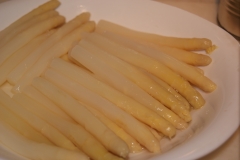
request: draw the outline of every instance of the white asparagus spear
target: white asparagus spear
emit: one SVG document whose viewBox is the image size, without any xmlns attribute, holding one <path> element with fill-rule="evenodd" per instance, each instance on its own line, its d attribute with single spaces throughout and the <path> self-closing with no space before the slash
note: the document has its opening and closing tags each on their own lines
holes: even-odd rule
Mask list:
<svg viewBox="0 0 240 160">
<path fill-rule="evenodd" d="M 89 160 L 89 158 L 85 155 L 77 151 L 72 151 L 57 147 L 41 143 L 37 143 L 33 141 L 27 139 L 22 136 L 15 131 L 10 126 L 5 123 L 0 121 L 0 128 L 1 132 L 0 137 L 0 143 L 9 148 L 13 151 L 27 158 L 34 160 L 41 160 L 45 159 L 58 160 Z"/>
<path fill-rule="evenodd" d="M 67 53 L 63 55 L 60 57 L 60 58 L 68 62 L 73 63 L 69 58 Z"/>
<path fill-rule="evenodd" d="M 155 34 L 143 32 L 138 31 L 130 29 L 108 21 L 102 20 L 100 20 L 97 25 L 96 31 L 99 32 L 103 32 L 110 31 L 117 34 L 125 36 L 132 39 L 136 39 L 153 43 L 157 45 L 162 45 L 174 47 L 179 48 L 186 50 L 206 50 L 206 51 L 211 48 L 215 48 L 212 44 L 211 40 L 210 40 L 206 38 L 185 38 L 171 37 Z"/>
<path fill-rule="evenodd" d="M 108 127 L 117 135 L 127 143 L 130 151 L 130 153 L 138 153 L 142 151 L 143 149 L 139 143 L 123 129 L 116 124 L 114 123 L 116 122 L 112 121 L 100 112 L 97 110 L 87 105 L 85 105 L 90 112 L 92 113 L 99 119 Z"/>
<path fill-rule="evenodd" d="M 164 64 L 177 73 L 194 85 L 207 92 L 211 92 L 215 90 L 216 86 L 217 85 L 213 82 L 207 77 L 197 71 L 193 68 L 186 64 L 162 52 L 152 47 L 143 44 L 139 44 L 132 40 L 125 38 L 124 37 L 112 34 L 112 33 L 107 32 L 103 34 L 101 34 L 108 38 L 120 44 L 144 54 L 154 59 L 155 59 Z"/>
<path fill-rule="evenodd" d="M 112 81 L 116 83 L 116 86 L 120 86 L 118 89 L 120 90 L 122 87 L 122 92 L 127 95 L 131 97 L 142 104 L 146 106 L 170 122 L 178 129 L 183 129 L 187 128 L 188 124 L 173 112 L 164 106 L 151 96 L 150 95 L 138 90 L 135 93 L 135 88 L 131 88 L 132 86 L 133 85 L 129 85 L 124 81 L 120 80 L 121 76 L 120 79 L 117 75 L 113 75 L 112 77 L 111 75 Z M 89 74 L 84 74 L 85 73 L 90 73 L 86 70 L 84 70 L 72 64 L 64 62 L 64 61 L 58 58 L 56 58 L 51 62 L 50 67 L 74 79 L 79 79 L 79 84 L 81 80 L 85 80 L 80 77 L 79 73 L 83 74 L 83 76 L 85 78 L 89 77 Z M 108 77 L 108 76 L 113 74 L 114 73 L 109 73 L 104 76 Z M 123 84 L 130 89 L 125 89 L 122 85 Z M 66 72 L 66 71 L 68 67 L 70 71 L 71 69 L 71 72 Z M 103 84 L 99 80 L 95 83 L 98 83 Z M 90 80 L 86 80 L 86 83 L 91 82 Z M 92 76 L 94 76 L 93 73 Z"/>
<path fill-rule="evenodd" d="M 75 99 L 65 92 L 43 78 L 38 77 L 33 79 L 32 85 L 45 95 L 48 97 L 57 104 L 68 114 L 88 131 L 96 137 L 107 149 L 115 154 L 125 158 L 128 155 L 129 151 L 127 144 L 122 140 L 118 137 L 110 130 L 100 121 L 90 112 L 83 106 L 78 103 Z"/>
<path fill-rule="evenodd" d="M 81 40 L 83 32 L 91 32 L 94 30 L 95 26 L 95 22 L 91 21 L 89 21 L 80 26 L 64 37 L 58 43 L 51 47 L 48 51 L 43 54 L 40 58 L 23 76 L 19 81 L 13 88 L 12 90 L 14 93 L 19 92 L 26 86 L 30 84 L 33 78 L 41 75 L 44 70 L 46 69 L 50 62 L 53 58 L 62 56 L 64 54 L 69 51 L 74 44 L 75 43 Z"/>
<path fill-rule="evenodd" d="M 142 105 L 138 102 L 127 96 L 123 93 L 118 91 L 110 86 L 101 84 L 96 84 L 100 82 L 98 82 L 94 81 L 96 87 L 90 86 L 89 82 L 84 85 L 88 85 L 88 88 L 91 87 L 91 90 L 93 90 L 116 105 L 120 107 L 127 112 L 131 114 L 136 118 L 142 122 L 145 123 L 161 132 L 165 135 L 169 137 L 171 137 L 175 135 L 176 131 L 175 127 L 169 122 L 148 108 Z M 125 90 L 128 90 L 133 88 L 134 87 L 128 88 L 128 86 L 124 84 L 127 83 L 136 88 L 138 88 L 133 91 L 137 93 L 138 95 L 138 89 L 143 92 L 145 92 L 143 90 L 126 78 L 105 64 L 98 58 L 86 50 L 82 48 L 79 48 L 75 46 L 70 52 L 70 56 L 76 60 L 81 63 L 95 74 L 103 73 L 107 78 L 110 78 L 117 77 L 124 80 L 122 81 L 125 82 L 121 84 Z M 100 87 L 105 87 L 101 90 Z"/>
<path fill-rule="evenodd" d="M 17 51 L 4 62 L 2 66 L 0 66 L 0 85 L 4 83 L 6 80 L 9 73 L 23 60 L 36 48 L 47 38 L 56 31 L 54 30 L 52 30 L 35 38 L 27 44 Z"/>
<path fill-rule="evenodd" d="M 149 94 L 158 100 L 164 105 L 166 106 L 173 111 L 188 123 L 191 119 L 191 116 L 189 111 L 188 111 L 183 103 L 174 97 L 171 93 L 167 92 L 164 88 L 158 85 L 157 83 L 147 76 L 134 66 L 110 54 L 95 46 L 90 42 L 88 42 L 84 40 L 80 41 L 79 45 L 83 47 L 89 51 L 100 59 L 105 63 L 121 73 L 122 74 L 140 87 Z M 75 47 L 80 47 L 76 45 Z M 85 53 L 80 53 L 83 54 Z"/>
<path fill-rule="evenodd" d="M 198 108 L 204 105 L 205 101 L 200 93 L 186 80 L 178 74 L 169 68 L 165 65 L 156 60 L 145 55 L 132 49 L 126 47 L 113 41 L 106 38 L 96 33 L 95 33 L 90 34 L 85 38 L 92 42 L 99 47 L 105 50 L 121 59 L 146 70 L 160 78 L 171 86 L 175 89 L 179 91 L 179 93 L 185 97 L 193 107 Z"/>
<path fill-rule="evenodd" d="M 190 109 L 190 105 L 186 99 L 174 89 L 165 82 L 160 79 L 152 74 L 144 70 L 142 70 L 144 73 L 155 81 L 169 92 L 175 96 L 178 100 L 182 101 L 183 104 L 184 102 L 186 109 L 190 110 L 188 109 Z"/>
<path fill-rule="evenodd" d="M 36 130 L 30 125 L 23 120 L 22 118 L 15 114 L 2 104 L 0 104 L 0 110 L 1 108 L 0 117 L 0 121 L 3 121 L 11 126 L 17 131 L 25 137 L 29 139 L 37 142 L 42 143 L 53 145 L 53 143 L 46 138 L 46 137 Z"/>
<path fill-rule="evenodd" d="M 57 130 L 44 121 L 33 115 L 28 111 L 21 106 L 12 99 L 5 94 L 3 93 L 5 92 L 0 91 L 0 102 L 6 107 L 20 117 L 26 122 L 30 125 L 36 130 L 40 133 L 41 133 L 50 140 L 50 141 L 59 146 L 66 148 L 66 149 L 75 150 L 77 149 L 68 139 Z"/>
<path fill-rule="evenodd" d="M 72 141 L 76 146 L 87 154 L 90 158 L 98 160 L 118 160 L 122 158 L 120 158 L 115 156 L 108 152 L 102 144 L 94 137 L 81 126 L 79 124 L 70 122 L 66 120 L 55 114 L 51 111 L 30 98 L 24 95 L 23 98 L 25 99 L 26 103 L 33 104 L 31 105 L 24 105 L 24 109 L 25 108 L 31 112 L 35 116 L 39 117 L 44 120 L 48 123 L 53 126 Z"/>
<path fill-rule="evenodd" d="M 82 13 L 61 27 L 51 36 L 42 44 L 36 49 L 25 59 L 9 74 L 7 79 L 10 84 L 15 85 L 20 79 L 33 65 L 38 60 L 40 56 L 44 53 L 51 47 L 58 42 L 66 35 L 79 26 L 89 20 L 90 16 L 90 13 L 86 12 L 87 13 Z"/>
<path fill-rule="evenodd" d="M 32 106 L 37 107 L 41 107 L 41 105 L 33 100 L 27 96 L 23 94 L 15 94 L 12 99 L 20 105 L 21 106 L 14 110 L 17 113 L 23 118 L 30 124 L 40 132 L 41 132 L 56 145 L 62 148 L 64 148 L 70 150 L 79 150 L 69 139 L 69 138 L 64 135 L 60 132 L 53 126 L 50 125 L 41 119 L 37 117 L 36 117 L 28 111 L 25 106 L 31 105 Z M 20 111 L 21 108 L 24 111 Z"/>
<path fill-rule="evenodd" d="M 57 15 L 57 16 L 52 17 L 38 23 L 22 32 L 16 36 L 15 37 L 15 38 L 11 40 L 5 45 L 0 48 L 0 67 L 4 61 L 8 58 L 16 51 L 22 47 L 34 38 L 39 35 L 58 26 L 63 24 L 65 22 L 65 18 L 62 16 Z"/>
<path fill-rule="evenodd" d="M 154 45 L 150 44 L 152 45 L 149 46 L 154 47 L 158 50 L 167 54 L 183 62 L 193 66 L 205 66 L 209 65 L 212 61 L 211 57 L 207 55 L 195 53 L 196 52 L 187 51 L 182 49 L 171 47 L 166 46 Z"/>
<path fill-rule="evenodd" d="M 74 97 L 83 103 L 91 106 L 98 110 L 109 118 L 116 123 L 134 137 L 135 137 L 137 141 L 150 151 L 153 152 L 159 152 L 160 148 L 158 142 L 148 129 L 140 123 L 134 118 L 119 108 L 95 93 L 81 86 L 75 82 L 70 80 L 70 79 L 60 75 L 61 74 L 55 74 L 52 72 L 45 72 L 44 76 L 58 86 L 63 89 Z M 91 100 L 94 99 L 94 101 Z"/>
<path fill-rule="evenodd" d="M 18 19 L 7 27 L 1 31 L 0 32 L 0 37 L 4 37 L 8 35 L 8 33 L 15 29 L 17 27 L 23 24 L 27 21 L 45 12 L 56 9 L 60 4 L 60 2 L 56 0 L 52 0 L 50 1 L 49 1 L 39 6 L 26 14 Z"/>
<path fill-rule="evenodd" d="M 52 10 L 50 11 L 49 11 L 38 16 L 37 16 L 34 18 L 28 21 L 22 25 L 18 27 L 17 27 L 5 37 L 3 37 L 0 41 L 0 47 L 1 47 L 7 43 L 12 39 L 18 34 L 31 27 L 35 24 L 39 22 L 47 19 L 54 16 L 59 15 L 57 11 Z"/>
<path fill-rule="evenodd" d="M 63 118 L 71 122 L 75 123 L 75 121 L 65 112 L 55 104 L 48 98 L 36 89 L 33 87 L 29 85 L 24 88 L 23 93 L 24 94 L 28 96 L 36 101 L 40 103 L 53 112 Z"/>
</svg>

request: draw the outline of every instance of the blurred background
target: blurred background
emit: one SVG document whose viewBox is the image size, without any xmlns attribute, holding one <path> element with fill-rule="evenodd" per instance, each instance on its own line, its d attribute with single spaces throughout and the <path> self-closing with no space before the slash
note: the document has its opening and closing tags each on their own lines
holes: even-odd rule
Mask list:
<svg viewBox="0 0 240 160">
<path fill-rule="evenodd" d="M 155 1 L 164 3 L 185 10 L 205 19 L 213 23 L 222 27 L 229 32 L 233 34 L 233 35 L 240 43 L 240 0 L 153 0 Z"/>
</svg>

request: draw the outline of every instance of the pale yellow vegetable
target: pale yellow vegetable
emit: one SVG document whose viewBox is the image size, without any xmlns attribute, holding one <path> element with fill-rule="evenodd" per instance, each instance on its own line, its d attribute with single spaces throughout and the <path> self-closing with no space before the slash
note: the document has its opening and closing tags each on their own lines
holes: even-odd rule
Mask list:
<svg viewBox="0 0 240 160">
<path fill-rule="evenodd" d="M 217 46 L 216 45 L 212 45 L 212 46 L 206 49 L 206 53 L 210 54 L 217 49 Z"/>
<path fill-rule="evenodd" d="M 82 80 L 78 78 L 78 82 L 93 91 L 105 98 L 128 113 L 132 115 L 139 120 L 144 123 L 163 133 L 165 135 L 171 138 L 175 135 L 176 131 L 175 127 L 169 122 L 165 119 L 154 112 L 148 108 L 142 105 L 136 101 L 127 96 L 120 92 L 103 83 L 97 81 L 92 78 L 85 79 L 86 76 L 82 76 Z M 71 51 L 69 54 L 76 60 L 83 62 L 83 64 L 87 67 L 93 65 L 93 64 L 99 67 L 99 68 L 103 68 L 104 62 L 102 61 L 94 55 L 79 46 L 75 46 Z M 110 67 L 106 65 L 105 67 Z"/>
<path fill-rule="evenodd" d="M 26 57 L 36 48 L 47 38 L 56 31 L 54 30 L 53 30 L 46 33 L 35 38 L 27 44 L 11 55 L 0 67 L 0 85 L 4 83 L 6 80 L 8 75 L 22 60 Z"/>
<path fill-rule="evenodd" d="M 50 140 L 56 145 L 62 148 L 64 148 L 70 150 L 78 150 L 76 146 L 70 141 L 68 137 L 65 136 L 60 132 L 53 126 L 50 125 L 41 119 L 32 115 L 31 114 L 28 110 L 26 110 L 27 107 L 26 106 L 43 107 L 39 103 L 33 100 L 27 96 L 23 94 L 15 94 L 12 99 L 16 102 L 22 106 L 15 109 L 16 114 L 17 113 L 23 118 L 37 130 L 45 135 Z"/>
<path fill-rule="evenodd" d="M 149 45 L 153 47 L 154 47 L 158 50 L 167 54 L 181 61 L 194 66 L 204 66 L 209 65 L 212 61 L 211 57 L 207 56 L 207 55 L 195 53 L 190 51 L 188 51 L 181 49 L 172 47 L 156 45 Z"/>
<path fill-rule="evenodd" d="M 79 62 L 75 60 L 75 59 L 70 56 L 69 57 L 69 53 L 68 56 L 69 60 L 70 60 L 79 67 L 80 67 L 85 70 L 91 73 L 92 73 L 92 72 Z"/>
<path fill-rule="evenodd" d="M 44 53 L 32 67 L 31 69 L 26 72 L 16 85 L 14 86 L 12 90 L 14 93 L 19 92 L 26 86 L 30 84 L 33 78 L 41 75 L 41 74 L 47 67 L 50 62 L 53 58 L 62 56 L 64 54 L 69 50 L 70 50 L 72 46 L 82 38 L 82 33 L 87 32 L 91 32 L 94 30 L 95 26 L 95 22 L 91 21 L 89 21 L 80 26 L 64 37 L 58 43 L 51 47 L 48 51 Z"/>
<path fill-rule="evenodd" d="M 103 81 L 104 81 L 113 87 L 139 102 L 158 113 L 159 114 L 173 124 L 177 128 L 182 129 L 187 127 L 187 123 L 182 120 L 175 114 L 160 103 L 155 99 L 140 88 L 135 84 L 119 73 L 107 66 L 98 59 L 95 59 L 91 56 L 89 56 L 85 54 L 78 54 L 77 53 L 75 57 L 72 56 L 72 52 L 71 50 L 70 55 L 71 56 L 80 63 L 81 63 L 90 70 L 96 75 Z"/>
<path fill-rule="evenodd" d="M 126 62 L 110 54 L 95 46 L 90 42 L 88 42 L 84 40 L 83 40 L 78 44 L 90 51 L 91 53 L 92 54 L 100 59 L 105 63 L 122 74 L 140 87 L 149 94 L 161 102 L 161 103 L 169 108 L 182 118 L 187 122 L 191 121 L 191 116 L 189 111 L 184 108 L 186 108 L 184 104 L 173 96 L 173 95 L 160 86 L 154 81 L 143 73 L 137 68 Z M 77 48 L 81 48 L 82 47 L 76 45 L 73 49 Z M 83 52 L 81 52 L 80 50 L 80 54 L 88 54 Z"/>
<path fill-rule="evenodd" d="M 0 97 L 1 95 L 0 103 L 1 103 L 10 110 L 20 117 L 26 122 L 30 125 L 37 131 L 46 137 L 52 142 L 57 145 L 67 149 L 76 150 L 76 148 L 71 142 L 57 130 L 41 119 L 33 115 L 27 110 L 16 102 L 15 100 L 18 100 L 18 102 L 24 103 L 24 100 L 20 98 L 17 98 L 20 96 L 16 95 L 13 95 L 18 97 L 13 99 L 9 97 L 1 91 L 0 92 Z"/>
<path fill-rule="evenodd" d="M 90 34 L 86 37 L 86 38 L 94 44 L 99 47 L 125 61 L 146 70 L 160 78 L 171 86 L 175 89 L 178 90 L 181 95 L 183 95 L 194 108 L 199 108 L 205 104 L 205 101 L 200 93 L 194 88 L 190 85 L 191 84 L 178 74 L 163 64 L 156 60 L 136 51 L 128 48 L 112 41 L 98 34 L 94 33 Z"/>
<path fill-rule="evenodd" d="M 182 49 L 161 45 L 157 45 L 152 43 L 144 42 L 143 41 L 134 39 L 134 41 L 141 44 L 146 45 L 155 49 L 159 51 L 169 55 L 187 64 L 195 66 L 205 66 L 209 65 L 212 61 L 211 57 L 206 55 L 193 52 Z M 98 33 L 103 34 L 102 32 L 100 32 Z M 103 32 L 105 33 L 107 32 Z"/>
<path fill-rule="evenodd" d="M 2 38 L 0 41 L 0 47 L 1 47 L 11 40 L 13 38 L 18 34 L 29 28 L 33 25 L 39 22 L 47 19 L 54 16 L 59 15 L 57 11 L 52 10 L 50 11 L 49 11 L 38 16 L 37 16 L 34 18 L 26 22 L 20 26 L 15 28 L 12 32 L 8 33 L 8 35 L 7 36 Z"/>
<path fill-rule="evenodd" d="M 194 85 L 207 92 L 211 92 L 215 90 L 216 86 L 217 85 L 213 82 L 207 77 L 197 71 L 193 68 L 186 64 L 160 51 L 160 52 L 154 48 L 148 46 L 143 44 L 139 44 L 133 41 L 118 35 L 109 33 L 105 33 L 101 35 L 103 35 L 111 40 L 115 41 L 115 42 L 132 49 L 138 52 L 157 60 L 171 69 L 180 75 Z"/>
<path fill-rule="evenodd" d="M 90 72 L 89 70 L 80 63 L 75 60 L 69 56 L 67 55 L 69 54 L 67 54 L 63 55 L 62 57 L 59 57 L 67 62 L 74 64 L 75 64 L 80 67 Z"/>
<path fill-rule="evenodd" d="M 4 105 L 0 104 L 0 110 L 1 108 L 0 117 L 0 121 L 3 121 L 11 126 L 17 131 L 25 137 L 29 139 L 37 142 L 42 143 L 53 145 L 54 144 L 50 141 L 44 136 L 39 132 L 37 131 L 20 117 L 12 112 L 8 109 Z"/>
<path fill-rule="evenodd" d="M 193 68 L 198 72 L 199 72 L 199 73 L 204 75 L 204 73 L 203 69 L 189 65 L 189 66 Z"/>
<path fill-rule="evenodd" d="M 40 103 L 47 108 L 53 112 L 66 120 L 70 121 L 71 122 L 75 123 L 75 121 L 65 112 L 55 104 L 47 97 L 40 92 L 38 90 L 31 86 L 26 86 L 23 91 L 23 95 L 24 94 L 28 96 L 39 103 Z"/>
<path fill-rule="evenodd" d="M 0 48 L 0 66 L 2 65 L 4 61 L 8 58 L 15 52 L 26 44 L 34 38 L 39 35 L 40 35 L 45 32 L 63 24 L 65 22 L 65 18 L 62 16 L 57 15 L 49 18 L 36 24 L 17 35 L 5 45 Z"/>
<path fill-rule="evenodd" d="M 41 105 L 40 106 L 32 105 L 25 105 L 24 107 L 34 114 L 33 115 L 41 118 L 51 125 L 55 127 L 57 129 L 67 137 L 80 149 L 93 159 L 100 160 L 106 160 L 121 159 L 117 157 L 108 152 L 102 144 L 94 137 L 81 126 L 79 124 L 70 122 L 64 119 Z"/>
<path fill-rule="evenodd" d="M 160 143 L 160 141 L 164 136 L 165 138 L 165 135 L 161 133 L 150 127 L 149 128 L 149 129 L 151 132 L 158 140 Z"/>
<path fill-rule="evenodd" d="M 126 85 L 126 82 L 125 84 L 127 88 L 130 88 L 127 90 L 122 87 L 123 81 L 119 82 L 118 82 L 121 78 L 115 76 L 114 75 L 110 83 L 108 80 L 109 85 L 111 82 L 115 84 L 114 86 L 120 91 L 146 106 L 156 112 L 170 122 L 177 128 L 179 129 L 183 129 L 187 127 L 187 124 L 182 121 L 178 116 L 173 113 L 160 103 L 150 96 L 140 90 L 135 91 L 135 89 L 131 87 L 134 85 Z M 107 62 L 113 66 L 120 71 L 131 79 L 132 78 L 135 83 L 140 83 L 139 86 L 145 85 L 145 91 L 148 91 L 149 94 L 153 96 L 155 95 L 160 101 L 163 96 L 165 96 L 158 92 L 160 92 L 161 88 L 155 83 L 150 79 L 144 75 L 135 67 L 130 64 L 123 61 L 121 59 L 115 58 L 108 54 L 108 61 L 104 61 Z M 94 55 L 96 55 L 101 53 L 104 54 L 104 51 L 103 51 L 97 47 L 88 42 L 83 39 L 79 42 L 80 46 L 84 47 L 93 53 L 98 53 Z M 175 100 L 170 97 L 168 98 L 164 98 L 166 99 L 170 99 L 171 101 Z M 107 76 L 102 76 L 102 79 L 109 77 Z M 187 105 L 185 102 L 187 108 L 189 108 L 189 105 L 187 101 Z M 162 103 L 169 106 L 172 106 L 168 104 L 170 103 Z M 172 104 L 173 106 L 177 106 L 178 104 L 174 103 L 176 104 Z M 106 58 L 107 58 L 106 56 L 102 55 Z M 139 95 L 142 94 L 142 97 Z M 139 94 L 134 94 L 137 93 Z"/>
<path fill-rule="evenodd" d="M 112 121 L 105 116 L 100 112 L 93 108 L 88 106 L 89 105 L 85 105 L 90 112 L 91 112 L 99 119 L 108 127 L 117 135 L 127 143 L 131 153 L 138 153 L 142 151 L 143 149 L 139 143 L 131 136 L 124 130 L 117 125 L 116 125 L 114 121 Z"/>
<path fill-rule="evenodd" d="M 60 57 L 60 58 L 66 61 L 71 63 L 72 62 L 69 58 L 67 54 L 65 54 Z"/>
<path fill-rule="evenodd" d="M 165 82 L 155 76 L 150 73 L 146 71 L 142 70 L 144 73 L 155 81 L 169 92 L 175 96 L 178 100 L 182 101 L 183 104 L 184 102 L 186 109 L 190 109 L 190 105 L 186 99 L 174 89 Z"/>
<path fill-rule="evenodd" d="M 110 130 L 100 121 L 90 112 L 83 106 L 76 101 L 75 99 L 65 92 L 43 78 L 38 77 L 33 79 L 32 85 L 49 98 L 60 107 L 75 120 L 80 124 L 88 131 L 92 134 L 110 151 L 115 154 L 125 158 L 128 155 L 129 151 L 127 144 L 122 140 L 118 137 Z"/>
<path fill-rule="evenodd" d="M 166 54 L 167 54 L 179 60 L 180 61 L 184 62 L 202 74 L 204 74 L 204 71 L 201 69 L 195 66 L 204 66 L 210 64 L 212 60 L 211 59 L 210 57 L 202 54 L 199 54 L 192 52 L 177 48 L 165 46 L 156 45 L 149 43 L 136 40 L 134 40 L 135 42 L 146 45 Z M 191 66 L 192 64 L 193 66 Z"/>
<path fill-rule="evenodd" d="M 89 160 L 89 158 L 85 155 L 81 153 L 76 151 L 72 151 L 61 148 L 54 146 L 41 143 L 38 143 L 27 139 L 19 134 L 7 124 L 0 121 L 0 128 L 1 132 L 0 137 L 0 143 L 2 144 L 11 150 L 27 158 L 34 160 L 41 160 L 45 159 L 56 160 Z"/>
<path fill-rule="evenodd" d="M 151 152 L 159 152 L 160 148 L 158 141 L 145 126 L 130 115 L 111 103 L 97 94 L 81 86 L 75 82 L 70 80 L 70 79 L 60 75 L 61 74 L 55 74 L 53 75 L 52 71 L 50 74 L 46 72 L 44 76 L 61 88 L 67 92 L 76 99 L 96 109 L 105 115 L 114 122 L 128 132 L 131 136 L 135 137 L 138 142 L 147 149 Z"/>
<path fill-rule="evenodd" d="M 0 37 L 4 37 L 8 35 L 9 32 L 11 32 L 21 25 L 25 23 L 27 21 L 33 18 L 36 18 L 34 17 L 44 13 L 45 12 L 56 9 L 60 4 L 60 2 L 56 0 L 51 0 L 39 6 L 26 14 L 18 19 L 7 27 L 1 31 L 0 32 Z"/>
<path fill-rule="evenodd" d="M 80 63 L 79 63 L 70 57 L 69 58 L 68 54 L 66 54 L 60 57 L 60 58 L 66 61 L 67 62 L 74 64 L 75 64 L 80 67 L 90 72 L 89 70 Z"/>
<path fill-rule="evenodd" d="M 20 79 L 36 62 L 41 56 L 44 53 L 51 47 L 55 45 L 58 42 L 65 36 L 76 28 L 83 24 L 84 23 L 89 20 L 90 16 L 90 13 L 86 12 L 84 13 L 82 13 L 78 16 L 77 16 L 73 19 L 64 25 L 62 26 L 51 36 L 42 44 L 36 49 L 25 59 L 9 74 L 7 79 L 10 84 L 15 85 Z"/>
<path fill-rule="evenodd" d="M 207 50 L 207 49 L 212 47 L 212 43 L 211 40 L 204 38 L 186 38 L 170 37 L 159 35 L 151 33 L 147 33 L 134 30 L 118 25 L 108 21 L 102 20 L 98 22 L 97 26 L 96 31 L 100 33 L 100 32 L 104 32 L 108 31 L 130 38 L 145 41 L 153 43 L 158 45 L 162 45 L 174 47 L 183 49 L 188 50 Z"/>
</svg>

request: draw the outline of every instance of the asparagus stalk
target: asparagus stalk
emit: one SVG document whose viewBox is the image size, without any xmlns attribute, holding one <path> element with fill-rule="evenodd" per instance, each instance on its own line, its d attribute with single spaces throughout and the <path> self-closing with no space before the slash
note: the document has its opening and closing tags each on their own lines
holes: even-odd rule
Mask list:
<svg viewBox="0 0 240 160">
<path fill-rule="evenodd" d="M 68 114 L 76 121 L 80 124 L 88 131 L 92 134 L 109 150 L 117 155 L 118 155 L 125 158 L 128 155 L 129 151 L 128 147 L 125 142 L 118 137 L 99 120 L 90 112 L 83 106 L 80 104 L 72 97 L 61 89 L 60 89 L 53 84 L 42 78 L 38 77 L 33 80 L 32 85 L 41 92 L 48 97 L 57 104 Z"/>
</svg>

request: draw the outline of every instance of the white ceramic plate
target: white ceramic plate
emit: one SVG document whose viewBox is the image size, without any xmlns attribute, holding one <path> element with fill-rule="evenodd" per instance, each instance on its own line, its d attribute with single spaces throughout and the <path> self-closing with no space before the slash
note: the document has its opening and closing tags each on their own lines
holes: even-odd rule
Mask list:
<svg viewBox="0 0 240 160">
<path fill-rule="evenodd" d="M 202 93 L 208 103 L 202 109 L 192 112 L 193 116 L 193 120 L 190 126 L 187 130 L 179 132 L 177 136 L 170 141 L 165 139 L 161 142 L 163 153 L 158 155 L 150 154 L 146 152 L 135 155 L 131 155 L 131 160 L 144 160 L 148 159 L 155 160 L 191 160 L 199 158 L 211 152 L 225 142 L 233 133 L 239 125 L 239 46 L 238 42 L 226 32 L 217 26 L 201 18 L 179 9 L 167 5 L 152 1 L 144 0 L 123 0 L 119 1 L 113 0 L 60 0 L 63 5 L 57 10 L 69 20 L 78 14 L 84 11 L 89 11 L 92 15 L 92 20 L 98 21 L 102 19 L 108 20 L 137 30 L 148 32 L 157 33 L 162 35 L 182 37 L 203 37 L 211 39 L 218 48 L 211 56 L 213 60 L 212 64 L 203 68 L 207 76 L 217 83 L 218 87 L 215 92 L 208 94 Z M 0 31 L 18 18 L 29 11 L 46 1 L 47 0 L 12 0 L 0 4 Z M 0 147 L 0 160 L 15 159 L 23 159 L 8 152 L 6 148 Z"/>
</svg>

